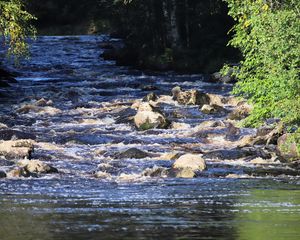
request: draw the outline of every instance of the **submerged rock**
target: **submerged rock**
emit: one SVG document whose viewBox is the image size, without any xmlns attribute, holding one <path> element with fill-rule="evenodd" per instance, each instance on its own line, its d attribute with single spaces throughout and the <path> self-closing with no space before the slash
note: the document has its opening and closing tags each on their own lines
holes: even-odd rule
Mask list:
<svg viewBox="0 0 300 240">
<path fill-rule="evenodd" d="M 0 180 L 2 178 L 6 178 L 7 176 L 5 172 L 4 171 L 0 171 Z"/>
<path fill-rule="evenodd" d="M 51 173 L 58 173 L 58 170 L 54 167 L 43 162 L 38 160 L 22 160 L 17 163 L 20 167 L 21 167 L 25 169 L 27 171 L 31 173 L 36 173 L 41 174 L 46 173 L 44 174 Z"/>
<path fill-rule="evenodd" d="M 117 158 L 122 159 L 140 159 L 145 158 L 153 156 L 152 155 L 148 153 L 143 151 L 136 148 L 131 148 L 123 152 L 116 155 Z"/>
<path fill-rule="evenodd" d="M 0 142 L 0 156 L 4 156 L 7 159 L 17 159 L 30 158 L 34 148 L 33 147 L 33 142 L 29 140 L 18 140 L 14 141 L 6 141 Z"/>
<path fill-rule="evenodd" d="M 172 89 L 172 91 L 173 99 L 177 101 L 179 103 L 185 105 L 198 105 L 201 107 L 205 104 L 210 104 L 210 98 L 208 95 L 197 90 L 182 91 L 180 87 L 176 87 Z"/>
<path fill-rule="evenodd" d="M 139 130 L 146 130 L 154 128 L 166 128 L 170 125 L 170 121 L 158 110 L 153 107 L 148 103 L 142 103 L 139 108 L 137 113 L 134 117 L 134 122 L 136 126 Z"/>
<path fill-rule="evenodd" d="M 5 130 L 0 130 L 0 140 L 8 140 L 25 139 L 30 139 L 35 140 L 36 138 L 36 136 L 35 135 L 31 133 L 23 132 L 17 130 L 7 129 L 3 129 Z"/>
</svg>

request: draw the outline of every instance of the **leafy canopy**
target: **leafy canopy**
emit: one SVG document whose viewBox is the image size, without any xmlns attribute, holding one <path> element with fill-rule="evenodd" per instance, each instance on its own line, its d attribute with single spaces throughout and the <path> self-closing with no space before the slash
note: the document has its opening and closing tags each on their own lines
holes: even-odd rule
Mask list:
<svg viewBox="0 0 300 240">
<path fill-rule="evenodd" d="M 22 0 L 0 0 L 0 31 L 4 44 L 8 46 L 7 52 L 9 57 L 14 56 L 16 60 L 20 56 L 27 56 L 28 52 L 28 46 L 26 43 L 26 38 L 29 36 L 35 36 L 36 31 L 34 27 L 29 23 L 36 18 L 24 10 L 24 5 Z"/>
<path fill-rule="evenodd" d="M 254 109 L 251 115 L 245 120 L 244 124 L 250 126 L 259 125 L 265 118 L 280 118 L 289 125 L 299 125 L 300 121 L 300 82 L 299 78 L 300 60 L 300 1 L 296 0 L 224 0 L 228 3 L 229 9 L 229 15 L 233 17 L 236 23 L 233 29 L 234 35 L 229 44 L 239 49 L 243 55 L 243 59 L 235 69 L 234 73 L 239 80 L 235 87 L 233 92 L 238 95 L 247 98 L 254 105 Z"/>
</svg>

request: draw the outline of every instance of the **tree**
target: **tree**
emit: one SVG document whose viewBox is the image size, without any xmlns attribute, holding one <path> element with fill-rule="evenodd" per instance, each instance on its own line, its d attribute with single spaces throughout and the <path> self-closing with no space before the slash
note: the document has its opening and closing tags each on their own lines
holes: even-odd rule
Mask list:
<svg viewBox="0 0 300 240">
<path fill-rule="evenodd" d="M 269 118 L 279 118 L 288 125 L 299 127 L 300 123 L 300 35 L 300 1 L 292 0 L 224 0 L 228 3 L 229 9 L 229 15 L 233 17 L 236 23 L 233 29 L 234 35 L 229 44 L 239 49 L 243 55 L 243 59 L 235 69 L 235 75 L 239 80 L 234 89 L 234 93 L 238 95 L 246 98 L 254 105 L 254 109 L 251 114 L 243 123 L 247 126 L 256 126 L 262 123 L 263 120 Z"/>
<path fill-rule="evenodd" d="M 26 56 L 28 53 L 28 46 L 26 40 L 28 36 L 34 36 L 36 32 L 34 27 L 29 23 L 36 18 L 33 16 L 24 9 L 24 5 L 22 0 L 0 0 L 0 33 L 1 33 L 4 45 L 7 46 L 7 50 L 8 56 L 13 57 L 17 60 L 21 56 Z"/>
</svg>

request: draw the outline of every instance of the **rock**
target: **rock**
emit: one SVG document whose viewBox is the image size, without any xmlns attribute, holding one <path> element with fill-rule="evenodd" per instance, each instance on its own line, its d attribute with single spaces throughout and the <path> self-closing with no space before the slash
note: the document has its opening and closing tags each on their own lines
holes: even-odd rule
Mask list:
<svg viewBox="0 0 300 240">
<path fill-rule="evenodd" d="M 117 154 L 117 156 L 116 157 L 120 159 L 139 159 L 146 158 L 152 156 L 152 155 L 148 153 L 143 151 L 136 148 L 131 148 L 121 153 Z"/>
<path fill-rule="evenodd" d="M 198 105 L 201 107 L 205 104 L 210 104 L 210 98 L 208 95 L 197 90 L 182 91 L 180 87 L 176 87 L 172 89 L 173 100 L 176 100 L 178 103 L 186 105 Z"/>
<path fill-rule="evenodd" d="M 50 100 L 48 100 L 48 101 L 43 98 L 40 99 L 35 102 L 36 107 L 37 106 L 43 107 L 48 106 L 50 106 L 54 103 Z"/>
<path fill-rule="evenodd" d="M 146 130 L 154 128 L 167 128 L 170 124 L 169 120 L 160 112 L 156 109 L 152 107 L 149 103 L 142 103 L 139 108 L 137 113 L 134 117 L 134 122 L 136 126 L 139 130 Z"/>
<path fill-rule="evenodd" d="M 27 104 L 16 110 L 16 112 L 22 114 L 26 114 L 31 112 L 35 113 L 44 114 L 52 116 L 59 114 L 62 112 L 61 110 L 53 107 L 48 106 L 42 107 L 34 105 L 28 104 Z"/>
<path fill-rule="evenodd" d="M 209 121 L 204 121 L 202 122 L 197 126 L 194 128 L 198 130 L 203 130 L 207 128 L 221 127 L 225 127 L 225 124 L 221 121 L 216 121 L 213 120 Z"/>
<path fill-rule="evenodd" d="M 206 163 L 204 159 L 199 155 L 193 154 L 185 154 L 177 159 L 173 165 L 172 167 L 175 169 L 184 169 L 189 168 L 193 170 L 194 171 L 202 171 L 206 169 Z"/>
<path fill-rule="evenodd" d="M 262 145 L 266 143 L 266 142 L 265 138 L 261 137 L 249 136 L 246 136 L 242 137 L 239 141 L 238 147 L 242 148 L 244 147 L 248 147 L 256 145 Z"/>
<path fill-rule="evenodd" d="M 254 177 L 252 177 L 247 174 L 229 174 L 225 177 L 227 178 L 238 179 L 253 178 Z"/>
<path fill-rule="evenodd" d="M 235 127 L 232 123 L 228 123 L 227 126 L 227 131 L 225 137 L 226 140 L 232 141 L 236 141 L 239 137 L 241 133 L 241 130 L 237 127 Z"/>
<path fill-rule="evenodd" d="M 288 162 L 300 160 L 300 149 L 299 142 L 297 143 L 295 139 L 300 139 L 300 133 L 287 133 L 278 138 L 277 147 L 278 154 L 286 161 L 288 161 Z"/>
<path fill-rule="evenodd" d="M 155 101 L 159 98 L 158 97 L 155 93 L 152 92 L 148 94 L 143 98 L 144 103 L 145 102 Z"/>
<path fill-rule="evenodd" d="M 137 113 L 137 111 L 135 109 L 131 108 L 127 108 L 122 110 L 117 113 L 117 117 L 115 119 L 115 123 L 118 124 L 125 123 L 129 123 L 133 122 L 134 118 L 134 117 Z"/>
<path fill-rule="evenodd" d="M 206 94 L 208 95 L 210 99 L 210 103 L 213 104 L 217 105 L 222 106 L 224 102 L 224 97 L 220 95 L 214 94 Z"/>
<path fill-rule="evenodd" d="M 233 120 L 241 120 L 249 116 L 250 113 L 252 109 L 252 106 L 246 103 L 245 103 L 238 105 L 233 111 L 228 114 L 228 119 Z"/>
<path fill-rule="evenodd" d="M 24 178 L 33 177 L 38 177 L 38 176 L 36 173 L 32 173 L 28 171 L 28 170 L 23 167 L 18 167 L 12 170 L 7 173 L 7 177 L 11 178 L 15 178 L 26 177 Z"/>
<path fill-rule="evenodd" d="M 167 168 L 159 167 L 156 166 L 152 168 L 148 168 L 144 170 L 142 174 L 143 176 L 154 177 L 166 177 L 170 174 L 169 173 Z"/>
<path fill-rule="evenodd" d="M 131 106 L 132 109 L 138 110 L 139 106 L 140 108 L 141 102 L 140 100 L 139 100 L 135 100 Z"/>
<path fill-rule="evenodd" d="M 0 142 L 0 156 L 4 156 L 7 159 L 17 159 L 30 158 L 34 148 L 33 147 L 33 142 L 29 140 L 18 140 L 14 141 L 6 141 Z"/>
<path fill-rule="evenodd" d="M 191 127 L 190 125 L 185 123 L 174 122 L 171 124 L 171 128 L 177 130 L 190 129 Z"/>
<path fill-rule="evenodd" d="M 97 172 L 96 172 L 94 176 L 97 178 L 102 179 L 111 179 L 111 174 L 107 173 L 108 172 L 99 171 Z"/>
<path fill-rule="evenodd" d="M 0 171 L 0 180 L 2 178 L 6 178 L 7 176 L 5 172 L 4 171 Z"/>
<path fill-rule="evenodd" d="M 230 83 L 235 83 L 236 81 L 236 79 L 233 75 L 232 77 L 233 70 L 234 69 L 230 70 L 229 69 L 228 75 L 227 73 L 224 77 L 220 72 L 216 72 L 212 74 L 211 73 L 210 80 L 211 82 L 215 82 Z"/>
<path fill-rule="evenodd" d="M 163 160 L 175 160 L 179 158 L 179 157 L 183 155 L 182 153 L 176 152 L 168 152 L 170 153 L 165 153 L 160 156 L 159 158 Z"/>
<path fill-rule="evenodd" d="M 8 129 L 8 126 L 6 124 L 0 123 L 0 129 Z"/>
<path fill-rule="evenodd" d="M 178 169 L 171 169 L 169 173 L 170 178 L 171 177 L 182 178 L 194 178 L 196 175 L 195 171 L 191 168 L 182 168 Z"/>
<path fill-rule="evenodd" d="M 238 149 L 223 149 L 221 150 L 217 150 L 206 153 L 205 153 L 203 157 L 206 159 L 210 159 L 225 160 L 234 160 L 246 157 L 251 156 L 251 153 L 243 151 L 244 150 Z"/>
<path fill-rule="evenodd" d="M 35 140 L 36 138 L 35 134 L 23 132 L 17 130 L 7 129 L 3 129 L 5 130 L 0 130 L 0 140 L 11 140 L 24 139 L 28 139 Z"/>
<path fill-rule="evenodd" d="M 20 167 L 22 167 L 26 170 L 31 173 L 36 173 L 40 174 L 45 173 L 45 174 L 50 173 L 58 173 L 58 170 L 50 165 L 47 164 L 41 161 L 37 160 L 22 160 L 17 163 Z"/>
<path fill-rule="evenodd" d="M 222 114 L 227 113 L 227 110 L 224 108 L 218 105 L 214 104 L 210 105 L 206 104 L 204 104 L 201 109 L 201 113 L 202 112 L 205 114 L 209 114 L 224 113 Z"/>
<path fill-rule="evenodd" d="M 158 90 L 158 87 L 157 87 L 153 85 L 144 85 L 140 87 L 142 91 L 154 91 Z"/>
<path fill-rule="evenodd" d="M 257 158 L 256 158 L 250 161 L 250 163 L 259 165 L 270 164 L 274 164 L 274 160 L 272 159 L 264 159 L 260 157 L 259 157 Z"/>
</svg>

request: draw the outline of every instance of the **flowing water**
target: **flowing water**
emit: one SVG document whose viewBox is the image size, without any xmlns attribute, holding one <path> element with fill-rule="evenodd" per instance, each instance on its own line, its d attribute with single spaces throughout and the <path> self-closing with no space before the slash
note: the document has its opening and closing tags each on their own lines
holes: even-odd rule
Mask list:
<svg viewBox="0 0 300 240">
<path fill-rule="evenodd" d="M 250 174 L 257 172 L 255 167 L 246 161 L 230 157 L 226 160 L 207 159 L 208 169 L 196 178 L 190 179 L 173 178 L 162 176 L 150 177 L 144 172 L 170 168 L 173 162 L 160 158 L 161 154 L 175 150 L 183 152 L 196 151 L 229 150 L 239 141 L 228 141 L 223 138 L 222 129 L 215 130 L 208 140 L 194 134 L 193 130 L 200 122 L 210 119 L 221 119 L 225 116 L 209 116 L 201 113 L 196 106 L 185 107 L 168 103 L 161 106 L 171 120 L 180 123 L 190 124 L 188 128 L 160 130 L 137 131 L 132 124 L 123 120 L 121 112 L 131 106 L 133 100 L 143 97 L 148 93 L 142 90 L 143 86 L 152 85 L 157 87 L 156 93 L 169 95 L 172 87 L 179 85 L 186 89 L 195 88 L 206 92 L 228 95 L 231 85 L 205 83 L 203 75 L 178 75 L 171 73 L 146 73 L 115 66 L 113 62 L 100 60 L 99 56 L 103 50 L 99 44 L 106 40 L 105 36 L 80 36 L 76 37 L 39 37 L 32 45 L 32 55 L 30 60 L 22 62 L 18 70 L 19 84 L 10 90 L 2 91 L 0 120 L 11 128 L 32 134 L 36 136 L 35 150 L 33 158 L 42 160 L 58 168 L 59 174 L 42 175 L 38 178 L 19 179 L 11 178 L 0 179 L 0 240 L 59 239 L 232 239 L 300 239 L 300 178 L 282 170 L 281 174 Z M 156 156 L 140 159 L 117 159 L 113 155 L 133 147 L 149 152 Z M 32 111 L 16 111 L 25 104 L 32 104 L 41 97 L 52 101 L 51 106 Z M 229 174 L 249 174 L 247 178 L 227 178 Z M 238 137 L 255 132 L 253 129 L 242 129 Z M 101 170 L 106 174 L 104 178 L 95 178 L 94 172 Z M 10 166 L 0 166 L 0 170 L 9 170 Z"/>
</svg>

